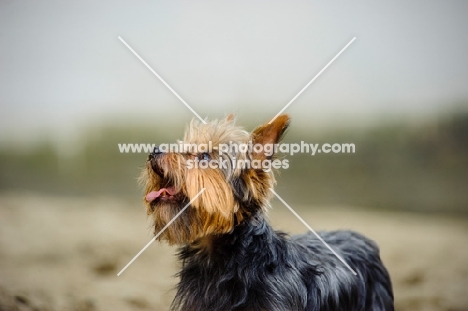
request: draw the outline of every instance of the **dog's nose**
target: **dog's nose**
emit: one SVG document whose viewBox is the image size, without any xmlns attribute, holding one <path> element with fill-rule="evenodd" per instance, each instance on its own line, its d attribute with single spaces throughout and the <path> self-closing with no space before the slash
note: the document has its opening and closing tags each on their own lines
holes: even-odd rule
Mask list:
<svg viewBox="0 0 468 311">
<path fill-rule="evenodd" d="M 158 155 L 163 154 L 163 153 L 164 152 L 160 151 L 159 146 L 155 146 L 157 147 L 154 147 L 153 151 L 150 153 L 148 158 L 151 159 Z"/>
</svg>

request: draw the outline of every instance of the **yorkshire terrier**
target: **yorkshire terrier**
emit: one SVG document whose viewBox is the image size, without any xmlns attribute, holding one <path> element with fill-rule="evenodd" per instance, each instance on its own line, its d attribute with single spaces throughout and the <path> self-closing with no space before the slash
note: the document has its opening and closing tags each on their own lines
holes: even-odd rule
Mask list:
<svg viewBox="0 0 468 311">
<path fill-rule="evenodd" d="M 235 124 L 233 117 L 212 121 L 205 124 L 195 120 L 188 125 L 182 145 L 191 147 L 175 151 L 167 151 L 157 148 L 149 155 L 142 177 L 145 188 L 144 200 L 148 214 L 153 217 L 155 234 L 173 221 L 157 239 L 181 246 L 178 254 L 183 269 L 176 275 L 181 278 L 172 305 L 172 310 L 215 311 L 235 310 L 272 311 L 389 311 L 394 310 L 393 295 L 390 277 L 379 256 L 379 249 L 376 243 L 357 233 L 348 231 L 318 232 L 324 241 L 356 271 L 356 276 L 320 241 L 311 233 L 295 236 L 273 230 L 266 220 L 266 212 L 275 182 L 275 178 L 268 161 L 274 161 L 276 155 L 257 148 L 233 148 L 227 152 L 221 152 L 221 145 L 242 145 L 265 146 L 278 144 L 289 124 L 289 116 L 281 115 L 269 124 L 261 125 L 250 134 Z M 201 152 L 192 150 L 194 145 L 211 145 L 211 150 Z M 193 166 L 203 161 L 221 163 L 222 165 Z M 244 165 L 249 162 L 262 165 Z M 236 164 L 239 160 L 243 161 L 241 166 Z"/>
</svg>

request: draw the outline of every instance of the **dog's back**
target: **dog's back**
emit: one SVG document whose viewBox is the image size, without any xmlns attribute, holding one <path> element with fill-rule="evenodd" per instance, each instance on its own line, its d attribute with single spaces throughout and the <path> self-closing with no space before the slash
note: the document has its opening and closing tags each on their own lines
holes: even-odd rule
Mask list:
<svg viewBox="0 0 468 311">
<path fill-rule="evenodd" d="M 330 232 L 318 232 L 322 239 L 347 262 L 358 275 L 354 275 L 316 236 L 310 233 L 291 237 L 301 256 L 311 268 L 302 270 L 307 272 L 304 277 L 308 287 L 308 310 L 314 310 L 327 311 L 338 310 L 387 311 L 393 311 L 394 307 L 391 281 L 388 273 L 381 261 L 378 247 L 376 243 L 360 234 L 352 231 L 334 231 Z"/>
</svg>

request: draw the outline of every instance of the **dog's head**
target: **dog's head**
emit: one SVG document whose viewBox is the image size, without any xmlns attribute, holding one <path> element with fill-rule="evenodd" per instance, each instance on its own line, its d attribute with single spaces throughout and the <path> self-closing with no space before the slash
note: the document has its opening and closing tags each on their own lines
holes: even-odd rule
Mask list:
<svg viewBox="0 0 468 311">
<path fill-rule="evenodd" d="M 235 124 L 235 118 L 231 115 L 224 119 L 212 121 L 204 124 L 195 119 L 190 123 L 186 131 L 184 140 L 179 143 L 157 147 L 149 156 L 141 178 L 145 186 L 144 200 L 148 214 L 153 216 L 155 235 L 168 225 L 159 238 L 167 241 L 171 244 L 187 244 L 209 235 L 217 235 L 231 232 L 241 221 L 266 209 L 271 195 L 269 188 L 273 187 L 275 181 L 272 168 L 278 166 L 279 159 L 274 159 L 274 144 L 278 143 L 289 124 L 289 117 L 285 115 L 280 116 L 270 123 L 259 126 L 250 134 Z"/>
</svg>

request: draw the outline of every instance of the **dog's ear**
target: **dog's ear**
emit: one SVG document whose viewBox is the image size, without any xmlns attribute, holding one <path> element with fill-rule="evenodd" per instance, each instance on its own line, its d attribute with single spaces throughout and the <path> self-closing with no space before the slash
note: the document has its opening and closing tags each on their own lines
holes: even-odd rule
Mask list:
<svg viewBox="0 0 468 311">
<path fill-rule="evenodd" d="M 227 122 L 231 122 L 235 120 L 235 118 L 234 114 L 230 113 L 225 119 Z"/>
<path fill-rule="evenodd" d="M 288 115 L 280 115 L 272 121 L 258 127 L 252 132 L 251 136 L 251 140 L 254 146 L 257 144 L 260 144 L 264 146 L 268 144 L 273 145 L 278 143 L 282 139 L 283 135 L 288 127 L 290 122 L 290 119 Z M 262 152 L 252 152 L 253 159 L 260 160 L 271 159 L 272 155 L 266 155 L 264 151 L 266 149 L 262 147 Z"/>
</svg>

